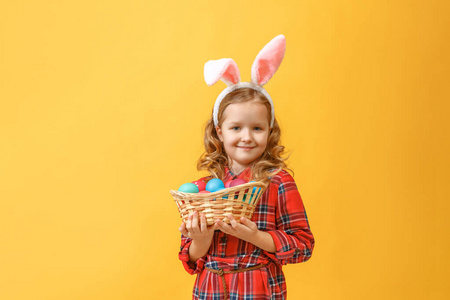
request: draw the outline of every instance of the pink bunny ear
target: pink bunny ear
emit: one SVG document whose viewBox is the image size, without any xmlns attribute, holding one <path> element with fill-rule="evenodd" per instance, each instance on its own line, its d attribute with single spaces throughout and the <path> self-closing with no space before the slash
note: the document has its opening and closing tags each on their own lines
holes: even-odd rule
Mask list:
<svg viewBox="0 0 450 300">
<path fill-rule="evenodd" d="M 210 86 L 216 83 L 219 79 L 226 83 L 228 87 L 229 86 L 240 82 L 240 73 L 236 63 L 235 63 L 233 59 L 229 58 L 225 58 L 217 60 L 211 60 L 206 63 L 204 67 L 204 75 L 206 83 Z"/>
<path fill-rule="evenodd" d="M 286 45 L 285 35 L 278 35 L 269 42 L 259 53 L 255 59 L 253 63 L 251 72 L 252 82 L 255 84 L 262 86 L 267 83 L 278 69 L 283 59 L 285 53 Z"/>
</svg>

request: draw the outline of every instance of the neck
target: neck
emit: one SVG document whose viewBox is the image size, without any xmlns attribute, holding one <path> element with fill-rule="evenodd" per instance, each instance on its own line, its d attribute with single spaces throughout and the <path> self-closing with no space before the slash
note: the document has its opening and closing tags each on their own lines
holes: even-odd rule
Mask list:
<svg viewBox="0 0 450 300">
<path fill-rule="evenodd" d="M 229 169 L 234 175 L 238 175 L 245 170 L 248 166 L 244 166 L 236 165 L 235 166 L 231 165 L 229 168 Z"/>
<path fill-rule="evenodd" d="M 235 168 L 230 168 L 231 172 L 235 175 L 239 175 L 245 168 L 241 168 L 233 169 Z"/>
</svg>

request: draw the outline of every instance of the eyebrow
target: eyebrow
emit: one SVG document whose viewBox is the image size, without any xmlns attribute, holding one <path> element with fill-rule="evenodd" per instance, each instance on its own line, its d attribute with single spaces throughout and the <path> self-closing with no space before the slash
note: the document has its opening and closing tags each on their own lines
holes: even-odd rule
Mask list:
<svg viewBox="0 0 450 300">
<path fill-rule="evenodd" d="M 259 127 L 269 126 L 269 124 L 265 122 L 259 122 L 252 125 L 257 126 L 261 126 Z"/>
<path fill-rule="evenodd" d="M 251 126 L 266 127 L 267 127 L 270 125 L 266 122 L 257 122 L 252 124 L 251 125 Z M 242 125 L 242 122 L 236 121 L 230 121 L 228 124 L 228 126 Z"/>
</svg>

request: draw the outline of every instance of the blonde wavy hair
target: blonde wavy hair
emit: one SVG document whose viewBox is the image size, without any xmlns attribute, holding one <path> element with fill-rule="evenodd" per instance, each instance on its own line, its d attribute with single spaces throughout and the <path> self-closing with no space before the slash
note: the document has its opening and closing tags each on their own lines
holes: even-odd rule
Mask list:
<svg viewBox="0 0 450 300">
<path fill-rule="evenodd" d="M 268 181 L 270 176 L 274 175 L 284 168 L 292 172 L 285 163 L 288 157 L 284 158 L 282 156 L 285 147 L 279 144 L 281 132 L 278 122 L 275 117 L 273 125 L 270 131 L 266 148 L 263 154 L 251 166 L 252 175 L 254 180 L 263 181 Z M 197 167 L 198 171 L 206 170 L 210 173 L 211 177 L 223 179 L 225 174 L 225 167 L 230 163 L 222 143 L 217 134 L 212 115 L 205 127 L 204 143 L 205 151 L 198 160 Z M 271 107 L 269 102 L 263 94 L 250 88 L 242 88 L 229 93 L 222 101 L 219 107 L 218 115 L 219 127 L 223 124 L 223 114 L 225 110 L 230 104 L 250 102 L 251 101 L 265 105 L 268 113 L 267 115 L 269 124 L 271 120 Z"/>
</svg>

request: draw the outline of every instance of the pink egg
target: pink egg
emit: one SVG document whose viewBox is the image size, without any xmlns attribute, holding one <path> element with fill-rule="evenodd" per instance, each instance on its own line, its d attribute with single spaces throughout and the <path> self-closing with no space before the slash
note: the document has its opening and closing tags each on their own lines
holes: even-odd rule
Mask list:
<svg viewBox="0 0 450 300">
<path fill-rule="evenodd" d="M 194 183 L 199 189 L 199 191 L 201 191 L 205 190 L 206 186 L 206 182 L 202 180 L 198 180 L 191 183 Z"/>
<path fill-rule="evenodd" d="M 239 178 L 232 180 L 230 183 L 229 187 L 233 187 L 239 185 L 247 183 L 247 181 L 243 179 Z"/>
<path fill-rule="evenodd" d="M 211 192 L 204 190 L 203 190 L 199 192 L 199 194 L 202 193 L 211 193 Z"/>
<path fill-rule="evenodd" d="M 229 188 L 230 186 L 230 182 L 231 184 L 232 180 L 228 180 L 230 181 L 225 182 L 225 188 Z"/>
</svg>

